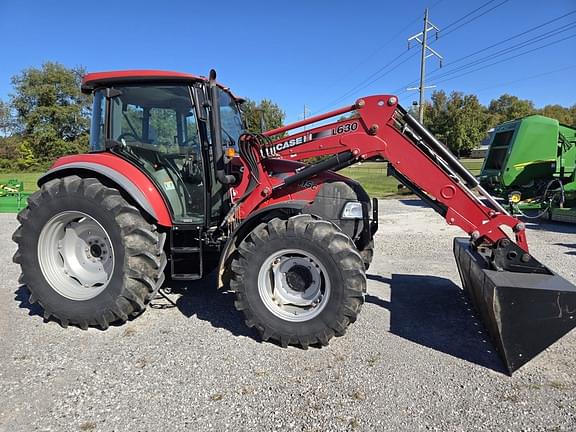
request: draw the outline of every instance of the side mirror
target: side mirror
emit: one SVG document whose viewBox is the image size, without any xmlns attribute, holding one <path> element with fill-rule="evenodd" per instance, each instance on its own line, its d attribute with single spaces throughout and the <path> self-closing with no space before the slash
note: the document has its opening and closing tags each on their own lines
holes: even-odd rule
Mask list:
<svg viewBox="0 0 576 432">
<path fill-rule="evenodd" d="M 207 111 L 210 106 L 210 104 L 206 97 L 206 95 L 203 88 L 199 86 L 195 86 L 194 92 L 195 96 L 195 103 L 197 104 L 198 120 L 203 122 L 207 122 L 208 118 Z"/>
</svg>

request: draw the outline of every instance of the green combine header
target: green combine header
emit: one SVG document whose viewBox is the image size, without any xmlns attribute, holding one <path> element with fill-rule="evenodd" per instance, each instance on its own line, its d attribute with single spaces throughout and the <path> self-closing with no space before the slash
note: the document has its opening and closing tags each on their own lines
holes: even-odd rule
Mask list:
<svg viewBox="0 0 576 432">
<path fill-rule="evenodd" d="M 560 124 L 557 120 L 539 115 L 533 115 L 500 124 L 494 130 L 488 151 L 479 178 L 480 183 L 494 195 L 507 200 L 515 212 L 522 213 L 522 209 L 531 208 L 540 210 L 539 216 L 546 216 L 553 220 L 576 222 L 576 128 Z"/>
</svg>

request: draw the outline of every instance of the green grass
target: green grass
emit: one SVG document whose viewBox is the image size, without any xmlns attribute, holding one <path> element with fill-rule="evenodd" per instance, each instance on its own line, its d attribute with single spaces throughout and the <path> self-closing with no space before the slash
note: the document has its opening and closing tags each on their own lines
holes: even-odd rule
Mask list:
<svg viewBox="0 0 576 432">
<path fill-rule="evenodd" d="M 405 188 L 398 190 L 399 183 L 396 179 L 390 176 L 386 176 L 387 168 L 387 163 L 383 162 L 367 162 L 355 165 L 351 167 L 341 170 L 340 174 L 351 178 L 361 183 L 371 197 L 381 198 L 390 197 L 398 195 L 403 195 L 409 193 Z M 461 162 L 473 175 L 478 175 L 480 171 L 483 161 L 482 159 L 462 159 Z"/>
<path fill-rule="evenodd" d="M 386 176 L 387 166 L 386 162 L 366 162 L 361 164 L 357 165 L 341 170 L 340 173 L 361 183 L 371 197 L 381 198 L 393 196 L 399 194 L 398 187 L 399 183 L 392 177 Z M 18 179 L 24 182 L 24 192 L 33 192 L 38 189 L 36 184 L 38 179 L 42 174 L 38 172 L 13 172 L 9 173 L 0 173 L 0 183 L 6 182 L 9 179 Z M 479 174 L 483 160 L 481 159 L 461 159 L 462 164 L 475 175 Z M 401 194 L 406 193 L 401 191 Z"/>
<path fill-rule="evenodd" d="M 7 182 L 7 180 L 12 179 L 16 179 L 20 180 L 24 182 L 24 192 L 33 192 L 38 189 L 37 184 L 38 178 L 44 173 L 36 172 L 11 172 L 7 173 L 0 173 L 0 184 Z"/>
</svg>

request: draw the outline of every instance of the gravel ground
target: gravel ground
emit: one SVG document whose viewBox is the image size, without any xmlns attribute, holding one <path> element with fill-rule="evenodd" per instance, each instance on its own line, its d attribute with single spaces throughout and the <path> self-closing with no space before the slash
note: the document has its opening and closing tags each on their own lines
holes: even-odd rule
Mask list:
<svg viewBox="0 0 576 432">
<path fill-rule="evenodd" d="M 17 224 L 14 215 L 0 215 L 0 243 L 5 249 L 0 267 L 2 282 L 0 293 L 0 431 L 105 431 L 216 430 L 220 431 L 285 430 L 311 431 L 328 430 L 455 430 L 576 430 L 576 373 L 572 363 L 576 353 L 576 330 L 569 334 L 510 378 L 503 373 L 503 367 L 475 318 L 471 315 L 459 288 L 460 283 L 451 250 L 452 238 L 460 232 L 417 202 L 388 200 L 380 203 L 381 218 L 375 260 L 369 272 L 367 301 L 359 319 L 342 338 L 335 339 L 324 349 L 284 349 L 261 341 L 244 326 L 240 315 L 234 310 L 232 295 L 213 290 L 214 279 L 189 285 L 186 294 L 171 294 L 178 307 L 162 309 L 160 303 L 129 323 L 103 331 L 61 327 L 53 322 L 44 323 L 39 308 L 28 304 L 26 290 L 18 286 L 19 268 L 10 261 L 16 246 L 9 239 Z M 558 224 L 530 226 L 529 239 L 537 257 L 576 283 L 576 227 Z"/>
</svg>

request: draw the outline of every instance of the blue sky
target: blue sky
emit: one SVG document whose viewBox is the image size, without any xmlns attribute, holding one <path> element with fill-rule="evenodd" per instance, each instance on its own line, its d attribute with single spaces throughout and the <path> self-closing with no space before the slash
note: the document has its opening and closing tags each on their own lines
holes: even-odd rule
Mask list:
<svg viewBox="0 0 576 432">
<path fill-rule="evenodd" d="M 431 73 L 428 82 L 448 91 L 456 90 L 478 94 L 483 104 L 505 92 L 533 100 L 537 106 L 558 102 L 566 106 L 576 103 L 576 36 L 557 43 L 560 39 L 576 35 L 576 13 L 451 66 L 451 62 L 576 9 L 576 0 L 494 0 L 462 21 L 456 21 L 488 1 L 435 0 L 402 2 L 377 0 L 357 1 L 195 1 L 101 0 L 90 2 L 45 0 L 41 1 L 3 1 L 0 5 L 0 37 L 2 41 L 0 79 L 0 98 L 6 99 L 11 91 L 10 77 L 27 67 L 40 65 L 45 61 L 56 61 L 68 66 L 84 65 L 89 71 L 124 69 L 162 69 L 204 74 L 213 66 L 218 71 L 219 81 L 231 87 L 235 93 L 256 100 L 269 97 L 286 111 L 288 122 L 300 119 L 305 104 L 313 114 L 351 103 L 359 96 L 380 93 L 398 93 L 402 104 L 407 106 L 417 99 L 417 93 L 399 91 L 418 78 L 420 56 L 407 50 L 406 38 L 421 30 L 423 9 L 430 6 L 430 20 L 446 33 L 431 45 L 444 56 L 445 70 Z M 491 64 L 484 62 L 442 78 L 434 78 L 475 60 L 555 29 L 562 32 L 538 43 L 520 47 L 493 60 L 503 60 L 548 43 L 553 45 L 462 76 L 457 75 Z M 435 58 L 429 58 L 428 69 L 433 72 L 439 65 Z M 402 57 L 378 74 L 372 75 L 403 52 Z M 472 18 L 469 24 L 456 28 Z"/>
</svg>

